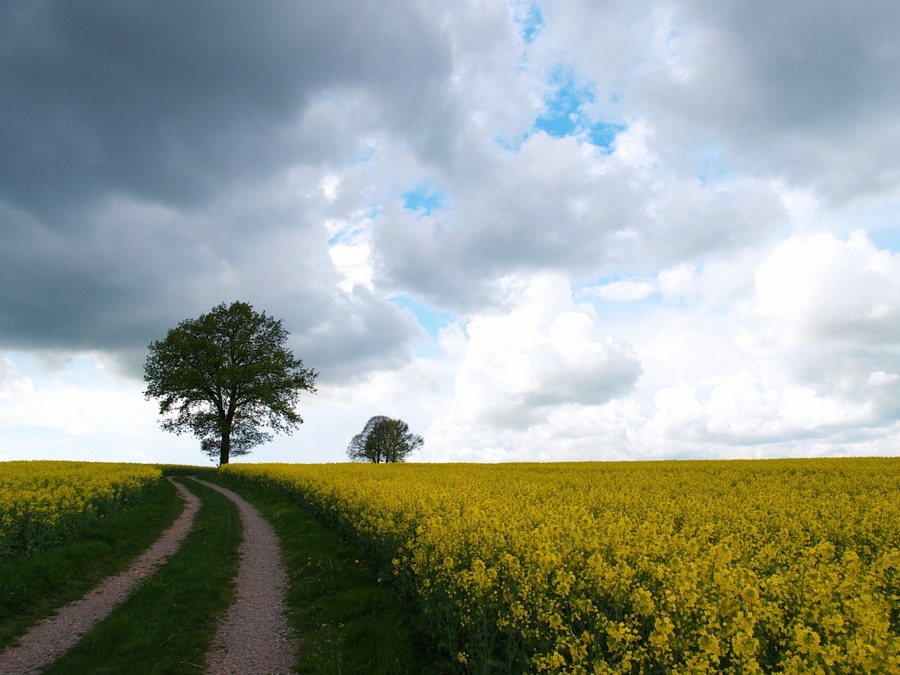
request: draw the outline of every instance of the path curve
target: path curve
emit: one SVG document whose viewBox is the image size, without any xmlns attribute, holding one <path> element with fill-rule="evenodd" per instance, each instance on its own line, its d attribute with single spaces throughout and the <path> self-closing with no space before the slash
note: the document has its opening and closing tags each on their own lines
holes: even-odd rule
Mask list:
<svg viewBox="0 0 900 675">
<path fill-rule="evenodd" d="M 5 674 L 35 673 L 56 660 L 79 641 L 95 624 L 108 616 L 116 606 L 125 600 L 138 583 L 150 576 L 157 568 L 176 552 L 191 529 L 201 503 L 200 499 L 179 483 L 169 478 L 178 491 L 185 504 L 181 514 L 156 542 L 136 559 L 129 568 L 119 574 L 105 579 L 96 587 L 81 598 L 59 609 L 56 614 L 40 622 L 27 631 L 17 643 L 0 654 L 0 673 Z"/>
<path fill-rule="evenodd" d="M 243 538 L 240 549 L 239 571 L 236 577 L 235 600 L 219 627 L 211 650 L 207 657 L 207 672 L 213 675 L 230 674 L 279 675 L 293 672 L 295 644 L 286 614 L 285 595 L 288 584 L 288 577 L 282 561 L 277 537 L 273 529 L 254 507 L 236 493 L 219 485 L 194 478 L 199 482 L 219 492 L 234 502 L 238 507 L 243 527 Z"/>
</svg>

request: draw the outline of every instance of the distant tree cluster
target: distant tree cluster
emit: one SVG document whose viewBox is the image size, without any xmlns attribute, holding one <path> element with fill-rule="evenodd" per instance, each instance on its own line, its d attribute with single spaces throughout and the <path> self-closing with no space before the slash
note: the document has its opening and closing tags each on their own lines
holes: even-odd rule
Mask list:
<svg viewBox="0 0 900 675">
<path fill-rule="evenodd" d="M 409 454 L 423 445 L 424 439 L 420 436 L 411 432 L 408 426 L 404 421 L 383 416 L 375 416 L 369 419 L 362 432 L 353 438 L 348 447 L 348 456 L 354 461 L 380 463 L 404 462 Z"/>
</svg>

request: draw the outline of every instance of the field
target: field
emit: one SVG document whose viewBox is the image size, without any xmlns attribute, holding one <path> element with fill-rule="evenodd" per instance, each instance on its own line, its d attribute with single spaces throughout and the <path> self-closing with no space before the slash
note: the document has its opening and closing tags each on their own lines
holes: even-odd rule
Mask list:
<svg viewBox="0 0 900 675">
<path fill-rule="evenodd" d="M 229 465 L 222 470 L 231 476 L 283 491 L 350 536 L 382 570 L 382 579 L 410 598 L 426 618 L 430 633 L 463 672 L 742 672 L 900 672 L 900 460 L 887 458 L 710 462 L 609 463 L 481 465 Z"/>
<path fill-rule="evenodd" d="M 292 581 L 291 604 L 311 672 L 345 672 L 350 663 L 403 663 L 409 672 L 527 673 L 762 672 L 900 672 L 900 458 L 699 462 L 448 465 L 230 465 L 205 474 L 256 497 L 278 529 Z M 0 638 L 11 639 L 24 605 L 43 605 L 34 590 L 66 543 L 88 530 L 130 512 L 142 520 L 128 528 L 148 543 L 174 513 L 174 494 L 159 468 L 145 465 L 74 462 L 10 462 L 0 465 L 0 608 Z M 224 511 L 193 535 L 200 552 L 189 570 L 175 560 L 159 576 L 168 594 L 187 587 L 189 595 L 231 555 L 237 541 L 230 530 L 228 550 L 209 558 L 202 542 L 234 520 Z M 135 644 L 154 619 L 145 602 L 124 605 L 119 623 L 137 637 L 108 639 L 101 626 L 85 644 L 106 647 L 72 652 L 90 672 L 97 659 L 110 660 L 107 645 Z M 418 656 L 412 635 L 422 630 L 437 649 L 438 670 L 412 666 Z M 173 662 L 195 662 L 209 636 L 175 650 L 176 637 L 165 637 Z M 44 594 L 62 592 L 89 564 L 68 565 Z M 182 623 L 208 624 L 197 601 L 177 610 Z M 349 548 L 315 530 L 311 515 L 346 537 Z M 152 495 L 168 516 L 139 515 Z M 160 612 L 160 632 L 175 624 L 173 617 Z M 142 545 L 134 541 L 116 554 L 132 556 Z M 169 595 L 158 593 L 161 608 L 175 607 Z M 390 604 L 386 588 L 398 593 L 405 603 Z M 188 559 L 194 549 L 187 544 L 179 559 Z"/>
<path fill-rule="evenodd" d="M 18 461 L 0 463 L 0 560 L 6 557 L 32 553 L 50 545 L 60 543 L 92 519 L 118 511 L 141 500 L 146 490 L 160 481 L 163 474 L 159 469 L 148 465 L 133 464 L 53 461 Z"/>
<path fill-rule="evenodd" d="M 43 461 L 0 463 L 4 551 L 0 558 L 0 664 L 0 672 L 14 672 L 3 659 L 30 627 L 86 594 L 106 578 L 123 572 L 176 520 L 184 505 L 173 485 L 161 475 L 175 476 L 200 498 L 202 504 L 191 531 L 171 558 L 129 596 L 115 599 L 120 604 L 52 664 L 40 666 L 42 673 L 200 673 L 222 616 L 235 598 L 234 585 L 242 527 L 235 505 L 218 493 L 181 476 L 196 476 L 226 482 L 228 477 L 208 467 L 164 466 Z M 447 673 L 415 629 L 408 609 L 390 589 L 377 582 L 376 572 L 353 547 L 278 490 L 260 490 L 242 481 L 236 487 L 259 508 L 276 529 L 291 583 L 286 600 L 298 645 L 296 668 L 300 672 L 338 675 L 342 673 Z"/>
</svg>

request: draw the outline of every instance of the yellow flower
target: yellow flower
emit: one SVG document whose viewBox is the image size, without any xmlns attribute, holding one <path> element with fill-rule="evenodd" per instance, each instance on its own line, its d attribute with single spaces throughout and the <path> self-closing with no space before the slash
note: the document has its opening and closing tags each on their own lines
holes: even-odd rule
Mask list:
<svg viewBox="0 0 900 675">
<path fill-rule="evenodd" d="M 328 520 L 351 528 L 382 565 L 390 564 L 399 584 L 417 595 L 422 610 L 462 664 L 474 671 L 487 670 L 498 644 L 513 652 L 499 656 L 534 671 L 557 673 L 657 671 L 712 672 L 813 672 L 824 665 L 834 672 L 892 672 L 900 662 L 900 641 L 896 634 L 897 580 L 900 576 L 900 458 L 705 462 L 508 464 L 496 465 L 227 465 L 222 471 L 289 491 Z"/>
</svg>

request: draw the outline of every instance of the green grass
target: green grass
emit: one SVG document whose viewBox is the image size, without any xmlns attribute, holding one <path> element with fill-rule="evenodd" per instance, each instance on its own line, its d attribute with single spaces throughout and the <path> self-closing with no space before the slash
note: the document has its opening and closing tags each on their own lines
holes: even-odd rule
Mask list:
<svg viewBox="0 0 900 675">
<path fill-rule="evenodd" d="M 391 590 L 380 583 L 377 572 L 362 557 L 359 550 L 323 525 L 309 512 L 276 490 L 264 490 L 254 485 L 220 475 L 215 480 L 239 493 L 256 507 L 273 526 L 278 534 L 290 580 L 290 589 L 287 600 L 291 620 L 300 639 L 297 658 L 297 671 L 304 674 L 343 675 L 417 674 L 449 672 L 428 649 L 424 640 L 414 627 L 415 621 L 410 609 Z"/>
<path fill-rule="evenodd" d="M 174 487 L 167 481 L 161 481 L 157 489 L 150 493 L 146 501 L 125 511 L 100 518 L 82 528 L 77 535 L 60 545 L 30 556 L 20 556 L 0 561 L 0 649 L 8 646 L 31 625 L 51 614 L 59 607 L 82 596 L 105 577 L 119 572 L 127 567 L 134 558 L 153 543 L 181 512 L 183 502 L 178 497 Z"/>
<path fill-rule="evenodd" d="M 128 673 L 132 675 L 166 673 L 203 673 L 206 653 L 213 640 L 218 622 L 233 599 L 232 581 L 237 569 L 241 527 L 237 507 L 224 496 L 193 481 L 183 480 L 184 484 L 202 499 L 203 504 L 196 517 L 194 530 L 188 536 L 177 553 L 108 617 L 87 634 L 72 650 L 43 672 L 73 674 Z"/>
</svg>

